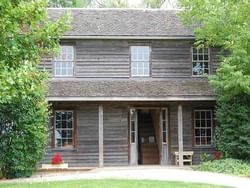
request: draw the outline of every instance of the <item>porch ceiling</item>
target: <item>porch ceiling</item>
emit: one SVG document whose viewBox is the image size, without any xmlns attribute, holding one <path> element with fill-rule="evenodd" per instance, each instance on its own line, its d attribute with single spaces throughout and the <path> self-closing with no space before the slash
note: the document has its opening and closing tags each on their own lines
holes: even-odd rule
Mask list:
<svg viewBox="0 0 250 188">
<path fill-rule="evenodd" d="M 215 96 L 213 90 L 209 85 L 206 79 L 188 79 L 166 80 L 98 80 L 70 79 L 53 79 L 49 81 L 49 88 L 47 98 L 52 101 L 53 100 L 65 99 L 66 100 L 85 100 L 98 101 L 105 100 L 138 101 L 170 100 L 174 101 L 175 100 L 215 100 Z"/>
</svg>

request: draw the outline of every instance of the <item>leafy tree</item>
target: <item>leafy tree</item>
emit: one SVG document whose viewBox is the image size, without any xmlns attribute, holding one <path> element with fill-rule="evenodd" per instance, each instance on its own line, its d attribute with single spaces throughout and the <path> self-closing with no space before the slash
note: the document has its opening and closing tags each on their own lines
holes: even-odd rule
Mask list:
<svg viewBox="0 0 250 188">
<path fill-rule="evenodd" d="M 67 28 L 68 17 L 66 16 L 53 23 L 48 20 L 46 8 L 48 4 L 43 0 L 1 0 L 0 5 L 0 174 L 7 178 L 30 176 L 35 169 L 38 163 L 43 155 L 47 140 L 48 105 L 45 99 L 46 89 L 45 82 L 47 77 L 46 73 L 38 69 L 38 65 L 41 61 L 41 57 L 48 55 L 55 52 L 58 46 L 59 39 Z"/>
<path fill-rule="evenodd" d="M 166 0 L 144 0 L 144 4 L 145 4 L 147 8 L 160 8 L 162 5 Z"/>
<path fill-rule="evenodd" d="M 214 87 L 218 97 L 217 118 L 220 124 L 217 128 L 216 142 L 219 149 L 223 151 L 226 156 L 244 159 L 250 159 L 250 125 L 249 127 L 250 97 L 250 21 L 249 17 L 250 1 L 246 0 L 232 1 L 234 0 L 212 0 L 208 1 L 204 0 L 180 0 L 180 4 L 183 9 L 181 16 L 184 22 L 190 25 L 199 26 L 195 31 L 197 40 L 196 45 L 219 46 L 225 51 L 227 55 L 222 56 L 220 65 L 215 75 L 210 77 L 210 82 Z"/>
<path fill-rule="evenodd" d="M 87 7 L 92 8 L 96 7 L 97 8 L 127 8 L 128 6 L 128 0 L 50 0 L 49 3 L 49 7 L 66 7 L 64 8 L 71 7 L 82 8 Z"/>
<path fill-rule="evenodd" d="M 96 1 L 97 7 L 102 8 L 127 8 L 128 6 L 128 1 L 126 0 L 98 0 Z"/>
<path fill-rule="evenodd" d="M 53 7 L 57 8 L 62 7 L 74 7 L 81 8 L 89 6 L 91 4 L 92 0 L 50 0 L 49 3 L 49 7 Z"/>
</svg>

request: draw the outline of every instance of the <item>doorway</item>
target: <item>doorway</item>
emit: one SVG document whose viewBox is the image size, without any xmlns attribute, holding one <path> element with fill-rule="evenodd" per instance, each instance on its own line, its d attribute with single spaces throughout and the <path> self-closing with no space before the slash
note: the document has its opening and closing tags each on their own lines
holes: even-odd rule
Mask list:
<svg viewBox="0 0 250 188">
<path fill-rule="evenodd" d="M 138 108 L 131 108 L 129 111 L 129 141 L 130 139 L 129 148 L 130 150 L 129 155 L 130 161 L 130 165 L 135 165 L 142 164 L 140 165 L 152 164 L 156 164 L 167 165 L 170 163 L 169 158 L 169 136 L 168 113 L 168 108 L 166 107 L 162 108 L 158 107 L 152 108 L 140 107 Z"/>
<path fill-rule="evenodd" d="M 158 121 L 155 110 L 145 109 L 138 109 L 137 113 L 138 115 L 138 164 L 143 165 L 155 165 L 160 164 L 159 155 L 159 141 L 160 141 L 157 134 L 157 130 L 159 130 L 158 125 Z"/>
</svg>

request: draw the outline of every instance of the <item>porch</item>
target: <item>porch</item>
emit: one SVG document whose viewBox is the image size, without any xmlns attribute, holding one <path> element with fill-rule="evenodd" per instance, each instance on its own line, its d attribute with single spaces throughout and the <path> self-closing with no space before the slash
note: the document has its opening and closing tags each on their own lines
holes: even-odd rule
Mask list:
<svg viewBox="0 0 250 188">
<path fill-rule="evenodd" d="M 214 148 L 213 144 L 203 144 L 204 141 L 211 142 L 206 137 L 212 137 L 212 132 L 207 135 L 197 135 L 194 130 L 194 114 L 195 110 L 208 110 L 212 111 L 214 107 L 214 101 L 196 101 L 166 102 L 162 101 L 156 102 L 117 102 L 89 102 L 77 101 L 73 102 L 57 101 L 51 102 L 53 110 L 53 116 L 50 123 L 51 131 L 48 147 L 42 163 L 50 163 L 51 159 L 55 153 L 61 153 L 64 162 L 69 164 L 69 167 L 91 167 L 141 165 L 151 164 L 166 165 L 175 165 L 175 159 L 174 152 L 179 152 L 179 166 L 183 165 L 182 157 L 183 151 L 194 151 L 193 164 L 199 163 L 201 153 L 214 153 Z M 56 112 L 71 112 L 72 120 L 62 120 L 60 128 Z M 71 121 L 73 131 L 69 132 L 69 127 L 64 127 L 63 123 Z M 151 130 L 146 133 L 142 131 L 151 123 Z M 199 145 L 194 143 L 196 138 L 200 139 Z M 214 122 L 211 122 L 211 127 L 213 127 Z M 66 128 L 68 133 L 63 133 Z M 55 134 L 59 132 L 59 136 Z"/>
</svg>

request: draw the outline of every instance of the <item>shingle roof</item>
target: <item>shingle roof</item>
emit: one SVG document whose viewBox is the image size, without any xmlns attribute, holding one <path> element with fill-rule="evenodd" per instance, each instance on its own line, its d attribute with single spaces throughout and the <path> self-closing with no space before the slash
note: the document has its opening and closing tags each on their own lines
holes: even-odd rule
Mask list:
<svg viewBox="0 0 250 188">
<path fill-rule="evenodd" d="M 65 33 L 65 36 L 146 36 L 150 37 L 154 36 L 177 37 L 194 37 L 193 29 L 183 25 L 180 20 L 175 10 L 163 10 L 123 9 L 48 9 L 49 16 L 53 20 L 63 15 L 67 11 L 71 12 L 73 19 L 71 24 L 72 26 L 70 30 Z"/>
<path fill-rule="evenodd" d="M 74 79 L 66 81 L 63 79 L 53 79 L 49 81 L 49 89 L 47 97 L 154 97 L 183 96 L 190 97 L 188 96 L 198 97 L 215 96 L 213 90 L 209 85 L 206 79 L 188 79 L 166 80 L 103 80 L 94 80 Z"/>
</svg>

